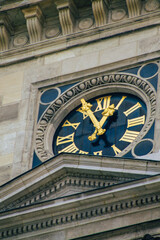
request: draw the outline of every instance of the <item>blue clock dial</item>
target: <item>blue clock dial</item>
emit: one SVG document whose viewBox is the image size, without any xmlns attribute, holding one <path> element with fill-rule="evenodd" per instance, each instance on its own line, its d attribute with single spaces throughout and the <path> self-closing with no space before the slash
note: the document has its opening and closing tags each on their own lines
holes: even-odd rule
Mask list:
<svg viewBox="0 0 160 240">
<path fill-rule="evenodd" d="M 62 122 L 59 126 L 54 136 L 53 141 L 53 151 L 55 155 L 56 155 L 62 152 L 84 154 L 102 155 L 109 156 L 114 156 L 120 153 L 130 144 L 136 139 L 145 124 L 147 111 L 145 103 L 140 99 L 133 95 L 121 93 L 113 93 L 109 95 L 105 95 L 94 98 L 88 100 L 82 99 L 79 106 L 68 114 L 66 118 Z"/>
</svg>

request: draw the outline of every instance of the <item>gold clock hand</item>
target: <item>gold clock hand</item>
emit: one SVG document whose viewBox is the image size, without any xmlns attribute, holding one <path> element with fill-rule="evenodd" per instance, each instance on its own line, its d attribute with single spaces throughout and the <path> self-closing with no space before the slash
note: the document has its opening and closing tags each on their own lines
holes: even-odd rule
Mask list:
<svg viewBox="0 0 160 240">
<path fill-rule="evenodd" d="M 98 135 L 100 135 L 105 134 L 103 133 L 107 130 L 101 128 L 100 124 L 94 115 L 91 109 L 92 105 L 91 104 L 86 102 L 85 99 L 81 99 L 82 105 L 81 109 L 83 110 L 81 111 L 87 112 L 87 113 L 91 120 L 95 128 L 96 128 L 94 133 L 90 136 L 87 138 L 91 141 L 94 141 L 92 140 L 96 139 L 96 135 L 98 131 Z"/>
<path fill-rule="evenodd" d="M 88 112 L 87 113 L 91 120 L 93 124 L 96 129 L 100 129 L 101 128 L 98 121 L 94 115 L 91 109 L 92 105 L 91 104 L 86 102 L 85 99 L 81 99 L 82 105 L 82 109 L 81 107 L 82 111 Z"/>
<path fill-rule="evenodd" d="M 102 112 L 103 117 L 102 118 L 99 123 L 100 125 L 100 127 L 102 127 L 109 116 L 112 116 L 114 114 L 115 110 L 114 104 L 111 105 Z M 98 132 L 97 135 L 99 135 Z"/>
<path fill-rule="evenodd" d="M 90 136 L 87 138 L 91 141 L 95 140 L 96 139 L 96 135 L 103 135 L 105 133 L 106 129 L 102 129 L 102 127 L 104 124 L 106 120 L 109 116 L 112 116 L 115 111 L 114 106 L 114 104 L 113 104 L 104 110 L 102 114 L 103 116 L 99 123 L 98 121 L 91 110 L 92 105 L 91 104 L 86 102 L 85 99 L 81 99 L 82 105 L 81 109 L 83 110 L 81 111 L 87 112 L 87 113 L 91 120 L 95 128 L 95 129 L 94 133 Z"/>
</svg>

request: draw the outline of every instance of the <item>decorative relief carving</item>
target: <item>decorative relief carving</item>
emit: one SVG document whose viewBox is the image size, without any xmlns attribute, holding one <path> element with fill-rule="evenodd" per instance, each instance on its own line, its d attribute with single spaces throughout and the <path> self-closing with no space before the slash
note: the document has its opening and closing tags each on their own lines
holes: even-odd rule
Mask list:
<svg viewBox="0 0 160 240">
<path fill-rule="evenodd" d="M 44 19 L 43 16 L 42 12 L 39 6 L 34 6 L 22 10 L 23 13 L 26 19 L 27 28 L 28 30 L 30 40 L 30 44 L 31 43 L 39 42 L 41 40 L 42 36 L 42 27 Z"/>
<path fill-rule="evenodd" d="M 49 27 L 48 29 L 47 27 L 45 34 L 46 38 L 48 38 L 57 37 L 60 33 L 60 29 L 57 27 Z"/>
<path fill-rule="evenodd" d="M 65 35 L 73 33 L 73 29 L 74 23 L 73 16 L 69 9 L 70 8 L 66 8 L 62 10 L 61 8 L 59 11 L 59 17 L 62 29 L 63 34 Z"/>
<path fill-rule="evenodd" d="M 148 12 L 154 11 L 158 9 L 160 6 L 160 2 L 157 0 L 148 0 L 145 4 L 145 10 Z"/>
<path fill-rule="evenodd" d="M 1 14 L 0 19 L 0 51 L 4 51 L 8 50 L 9 46 L 10 36 L 10 32 L 12 29 L 11 25 L 10 24 L 9 20 L 6 14 Z"/>
<path fill-rule="evenodd" d="M 141 0 L 126 0 L 126 2 L 128 9 L 129 17 L 135 17 L 140 15 L 141 13 Z"/>
<path fill-rule="evenodd" d="M 92 0 L 92 8 L 95 20 L 96 26 L 98 26 L 96 27 L 101 26 L 106 24 L 108 19 L 106 18 L 108 18 L 107 13 L 108 13 L 109 1 L 107 0 Z"/>
<path fill-rule="evenodd" d="M 116 21 L 114 22 L 122 20 L 126 15 L 126 11 L 123 9 L 117 9 L 112 11 L 112 16 L 111 14 L 112 18 L 111 16 L 112 20 L 112 21 Z"/>
<path fill-rule="evenodd" d="M 134 75 L 128 74 L 122 73 L 124 74 L 114 73 L 116 74 L 107 75 L 100 77 L 84 81 L 75 85 L 71 88 L 65 92 L 55 101 L 49 106 L 42 116 L 38 124 L 37 129 L 35 142 L 36 144 L 36 152 L 40 160 L 44 161 L 53 156 L 53 154 L 49 153 L 45 148 L 45 140 L 46 142 L 45 136 L 51 120 L 52 122 L 58 110 L 64 108 L 64 104 L 75 98 L 75 97 L 88 92 L 88 90 L 92 91 L 92 89 L 97 89 L 98 92 L 103 85 L 103 89 L 108 87 L 113 88 L 118 86 L 122 91 L 128 88 L 129 90 L 137 92 L 141 92 L 146 102 L 147 98 L 148 108 L 148 113 L 151 115 L 148 115 L 148 119 L 145 124 L 142 130 L 134 142 L 133 142 L 126 148 L 123 151 L 116 155 L 118 157 L 122 156 L 132 149 L 134 145 L 135 145 L 145 136 L 147 131 L 149 130 L 152 125 L 154 121 L 156 109 L 156 93 L 153 87 L 149 82 Z M 125 88 L 124 86 L 125 83 Z"/>
<path fill-rule="evenodd" d="M 59 18 L 62 30 L 63 35 L 65 35 L 73 33 L 74 30 L 75 16 L 77 12 L 76 6 L 75 5 L 73 1 L 71 0 L 63 1 L 65 0 L 56 0 L 55 2 L 57 6 L 57 8 L 59 12 Z"/>
<path fill-rule="evenodd" d="M 80 173 L 68 173 L 61 175 L 63 176 L 58 178 L 53 181 L 47 182 L 47 184 L 39 187 L 39 188 L 32 192 L 16 200 L 2 209 L 0 209 L 0 212 L 4 212 L 4 211 L 19 207 L 18 208 L 25 206 L 28 206 L 34 203 L 41 202 L 49 199 L 54 197 L 55 193 L 59 192 L 66 187 L 76 187 L 78 193 L 78 188 L 80 188 L 79 192 L 81 192 L 81 188 L 88 190 L 95 189 L 108 186 L 111 186 L 118 183 L 123 182 L 127 182 L 136 179 L 124 177 L 108 176 L 101 176 L 94 174 L 95 175 L 90 174 Z"/>
<path fill-rule="evenodd" d="M 21 35 L 16 36 L 13 41 L 13 45 L 16 47 L 23 46 L 26 44 L 27 44 L 28 40 L 28 37 L 24 34 L 19 34 Z"/>
<path fill-rule="evenodd" d="M 93 19 L 91 18 L 85 18 L 81 20 L 80 19 L 79 25 L 79 29 L 83 30 L 91 28 L 93 24 Z"/>
<path fill-rule="evenodd" d="M 121 200 L 121 202 L 116 202 L 108 204 L 100 205 L 80 210 L 75 210 L 74 212 L 55 216 L 41 220 L 36 221 L 27 223 L 23 223 L 20 225 L 8 228 L 2 229 L 1 228 L 0 234 L 0 238 L 7 238 L 13 236 L 18 236 L 18 235 L 43 229 L 46 229 L 50 227 L 62 226 L 63 224 L 85 220 L 102 216 L 106 216 L 109 215 L 114 212 L 114 214 L 127 209 L 128 212 L 133 210 L 133 208 L 139 208 L 148 205 L 159 203 L 160 199 L 160 195 L 157 193 L 156 195 L 154 194 L 132 199 L 125 200 Z M 142 240 L 160 240 L 160 238 L 156 237 L 154 238 L 149 235 L 152 238 L 147 238 L 146 234 Z"/>
</svg>

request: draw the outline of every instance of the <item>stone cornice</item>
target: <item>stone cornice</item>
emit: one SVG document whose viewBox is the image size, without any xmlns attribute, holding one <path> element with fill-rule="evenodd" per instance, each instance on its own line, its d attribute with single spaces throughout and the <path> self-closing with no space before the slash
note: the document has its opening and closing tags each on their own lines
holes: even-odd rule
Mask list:
<svg viewBox="0 0 160 240">
<path fill-rule="evenodd" d="M 57 181 L 59 181 L 59 185 L 56 186 L 58 191 L 60 184 L 62 187 L 69 186 L 67 181 L 64 185 L 61 180 L 63 175 L 65 183 L 65 179 L 66 169 L 68 169 L 74 178 L 74 175 L 78 177 L 82 176 L 81 184 L 73 179 L 70 185 L 73 189 L 78 184 L 84 186 L 84 180 L 85 182 L 85 187 L 89 186 L 89 179 L 91 184 L 93 179 L 94 184 L 91 189 L 100 188 L 104 186 L 103 183 L 109 181 L 117 183 L 145 177 L 154 175 L 160 173 L 160 162 L 156 161 L 137 160 L 133 159 L 113 158 L 92 156 L 69 154 L 62 154 L 50 160 L 45 162 L 41 165 L 3 185 L 1 188 L 0 197 L 1 201 L 0 205 L 0 209 L 13 209 L 14 207 L 18 207 L 30 205 L 32 203 L 40 202 L 54 197 L 54 189 Z"/>
<path fill-rule="evenodd" d="M 158 175 L 147 178 L 106 188 L 105 190 L 101 189 L 57 199 L 26 207 L 5 212 L 1 214 L 0 222 L 1 226 L 1 238 L 13 237 L 18 235 L 30 233 L 31 235 L 36 231 L 48 229 L 47 231 L 56 231 L 60 227 L 61 229 L 73 227 L 78 224 L 79 226 L 92 225 L 93 222 L 99 224 L 95 230 L 94 228 L 94 232 L 110 230 L 122 227 L 126 227 L 135 224 L 156 220 L 160 218 L 160 191 L 159 193 L 160 185 L 160 176 Z M 130 216 L 133 222 L 126 222 L 128 214 Z M 110 226 L 106 227 L 109 220 L 110 222 Z M 117 221 L 118 219 L 123 219 L 123 221 Z M 116 220 L 117 224 L 113 224 Z M 147 213 L 152 212 L 152 215 Z M 101 225 L 102 221 L 104 224 Z M 93 228 L 92 233 L 93 235 Z"/>
<path fill-rule="evenodd" d="M 124 19 L 121 23 L 121 21 L 114 22 L 110 22 L 102 26 L 96 27 L 91 27 L 87 29 L 84 29 L 80 31 L 75 30 L 74 33 L 66 35 L 61 35 L 46 39 L 43 38 L 40 42 L 32 43 L 28 43 L 26 38 L 25 44 L 23 43 L 17 47 L 11 47 L 8 51 L 0 52 L 0 66 L 2 66 L 25 60 L 30 59 L 52 53 L 70 48 L 75 46 L 79 46 L 86 43 L 96 41 L 102 39 L 113 37 L 118 35 L 127 33 L 147 27 L 155 26 L 160 24 L 159 18 L 160 14 L 159 10 L 154 12 L 150 12 L 142 16 L 136 16 L 138 17 Z M 46 29 L 43 29 L 43 33 L 44 31 Z"/>
</svg>

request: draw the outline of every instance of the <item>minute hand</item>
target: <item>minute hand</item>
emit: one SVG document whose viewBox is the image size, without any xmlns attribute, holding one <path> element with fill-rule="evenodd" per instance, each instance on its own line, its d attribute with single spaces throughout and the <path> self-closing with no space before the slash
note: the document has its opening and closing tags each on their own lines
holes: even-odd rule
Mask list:
<svg viewBox="0 0 160 240">
<path fill-rule="evenodd" d="M 100 130 L 101 129 L 100 124 L 94 115 L 90 108 L 93 106 L 89 103 L 88 103 L 83 99 L 81 99 L 82 105 L 82 109 L 85 113 L 86 111 L 88 115 L 89 116 L 94 126 L 97 130 Z"/>
</svg>

